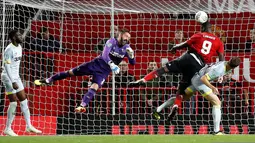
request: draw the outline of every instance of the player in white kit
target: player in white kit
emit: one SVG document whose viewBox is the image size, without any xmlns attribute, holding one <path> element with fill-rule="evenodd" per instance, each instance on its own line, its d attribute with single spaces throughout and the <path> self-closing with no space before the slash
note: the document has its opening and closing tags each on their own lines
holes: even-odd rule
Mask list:
<svg viewBox="0 0 255 143">
<path fill-rule="evenodd" d="M 192 85 L 188 87 L 185 91 L 186 97 L 187 98 L 191 97 L 195 91 L 197 91 L 214 106 L 212 108 L 212 113 L 214 125 L 214 134 L 216 135 L 220 135 L 224 134 L 220 131 L 221 111 L 221 102 L 217 95 L 219 95 L 219 92 L 217 88 L 210 83 L 211 81 L 218 80 L 218 78 L 232 73 L 234 68 L 238 67 L 241 61 L 239 57 L 234 57 L 227 61 L 223 61 L 207 66 L 206 66 L 199 71 L 199 72 L 194 75 L 191 81 Z"/>
<path fill-rule="evenodd" d="M 9 34 L 9 38 L 11 42 L 6 48 L 4 52 L 3 63 L 3 70 L 1 74 L 1 79 L 5 87 L 5 90 L 10 102 L 7 112 L 7 116 L 6 127 L 4 131 L 4 134 L 11 136 L 19 136 L 11 129 L 11 125 L 15 117 L 15 115 L 17 104 L 17 100 L 21 101 L 20 102 L 21 112 L 22 110 L 26 123 L 26 132 L 43 133 L 39 130 L 38 130 L 31 125 L 30 116 L 30 112 L 28 106 L 28 101 L 25 94 L 23 85 L 19 75 L 20 62 L 22 57 L 22 48 L 20 44 L 23 41 L 22 36 L 17 30 L 12 30 Z"/>
</svg>

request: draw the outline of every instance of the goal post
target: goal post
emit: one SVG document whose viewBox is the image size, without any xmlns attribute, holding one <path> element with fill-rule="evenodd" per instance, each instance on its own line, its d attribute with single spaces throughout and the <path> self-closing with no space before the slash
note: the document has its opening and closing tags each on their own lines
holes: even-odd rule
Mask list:
<svg viewBox="0 0 255 143">
<path fill-rule="evenodd" d="M 197 94 L 188 101 L 184 101 L 175 120 L 171 122 L 165 120 L 171 109 L 167 108 L 162 111 L 161 120 L 157 121 L 151 114 L 156 107 L 175 94 L 181 75 L 175 74 L 167 74 L 141 87 L 129 87 L 129 82 L 139 79 L 151 71 L 182 55 L 185 51 L 181 51 L 174 55 L 168 52 L 171 46 L 185 41 L 195 33 L 200 31 L 200 25 L 194 20 L 195 12 L 204 10 L 209 16 L 213 33 L 220 37 L 225 47 L 225 56 L 227 60 L 233 56 L 238 56 L 242 59 L 242 63 L 234 72 L 233 80 L 228 82 L 223 86 L 218 86 L 221 93 L 220 98 L 222 102 L 222 129 L 226 132 L 232 134 L 254 134 L 254 86 L 255 72 L 254 68 L 255 62 L 254 50 L 255 32 L 254 28 L 255 16 L 254 12 L 255 3 L 251 0 L 239 1 L 235 0 L 129 0 L 19 0 L 5 0 L 6 4 L 0 3 L 11 12 L 2 13 L 2 29 L 7 29 L 15 28 L 22 32 L 24 37 L 22 65 L 20 74 L 24 84 L 26 93 L 29 99 L 29 104 L 33 125 L 43 131 L 43 135 L 72 134 L 124 134 L 208 134 L 213 132 L 213 123 L 211 113 L 211 106 L 201 95 Z M 122 69 L 120 75 L 110 75 L 89 105 L 86 113 L 79 114 L 74 112 L 75 107 L 80 104 L 81 98 L 87 91 L 92 82 L 91 76 L 73 77 L 58 81 L 48 87 L 37 87 L 32 83 L 36 79 L 45 78 L 62 71 L 66 71 L 78 65 L 91 60 L 101 54 L 105 41 L 116 34 L 115 27 L 130 29 L 131 38 L 130 45 L 135 52 L 136 66 L 128 65 L 127 59 L 118 66 Z M 18 106 L 13 130 L 21 135 L 27 135 L 24 131 L 25 127 L 24 120 Z M 0 121 L 4 126 L 6 119 L 6 113 L 9 102 L 6 96 L 1 96 L 0 102 L 1 112 Z M 2 36 L 6 42 L 8 30 L 3 30 L 1 36 L 1 45 L 3 45 Z M 3 86 L 0 94 L 4 94 Z M 216 57 L 212 58 L 217 61 Z"/>
</svg>

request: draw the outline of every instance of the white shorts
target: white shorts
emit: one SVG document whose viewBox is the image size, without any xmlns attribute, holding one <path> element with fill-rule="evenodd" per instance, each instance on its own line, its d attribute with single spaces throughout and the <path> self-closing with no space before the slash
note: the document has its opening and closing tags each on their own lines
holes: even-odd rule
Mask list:
<svg viewBox="0 0 255 143">
<path fill-rule="evenodd" d="M 17 84 L 19 88 L 17 90 L 13 89 L 11 80 L 9 79 L 8 75 L 5 74 L 1 74 L 1 79 L 3 83 L 5 88 L 5 93 L 6 91 L 7 95 L 12 94 L 16 94 L 16 93 L 21 91 L 24 90 L 24 87 L 22 82 L 19 76 L 18 78 L 14 79 Z"/>
<path fill-rule="evenodd" d="M 210 94 L 211 92 L 212 94 L 212 91 L 209 87 L 202 83 L 201 78 L 202 77 L 197 74 L 195 74 L 191 80 L 192 85 L 188 87 L 188 90 L 193 92 L 198 91 L 199 91 L 202 96 L 206 96 Z"/>
</svg>

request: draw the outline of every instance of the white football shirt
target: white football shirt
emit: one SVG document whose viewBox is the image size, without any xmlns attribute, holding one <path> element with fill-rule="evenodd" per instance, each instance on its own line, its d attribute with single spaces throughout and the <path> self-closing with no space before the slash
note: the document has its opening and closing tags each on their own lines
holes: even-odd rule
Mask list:
<svg viewBox="0 0 255 143">
<path fill-rule="evenodd" d="M 19 78 L 19 72 L 20 64 L 22 56 L 22 48 L 20 44 L 16 47 L 17 46 L 14 46 L 11 42 L 6 48 L 4 52 L 4 64 L 11 64 L 10 65 L 11 70 L 10 77 L 11 75 L 13 79 L 15 79 Z M 3 66 L 3 74 L 7 74 L 6 70 L 5 69 L 4 65 Z"/>
</svg>

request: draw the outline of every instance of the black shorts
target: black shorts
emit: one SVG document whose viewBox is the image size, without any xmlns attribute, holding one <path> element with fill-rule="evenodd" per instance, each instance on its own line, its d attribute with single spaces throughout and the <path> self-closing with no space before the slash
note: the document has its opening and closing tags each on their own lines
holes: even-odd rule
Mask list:
<svg viewBox="0 0 255 143">
<path fill-rule="evenodd" d="M 185 89 L 191 84 L 191 80 L 194 75 L 201 69 L 205 66 L 204 62 L 200 56 L 195 53 L 190 53 L 188 52 L 186 53 L 180 57 L 167 63 L 166 65 L 167 69 L 168 67 L 169 73 L 181 73 L 183 76 L 182 81 L 179 83 L 178 90 L 181 93 L 179 94 L 183 94 Z"/>
</svg>

